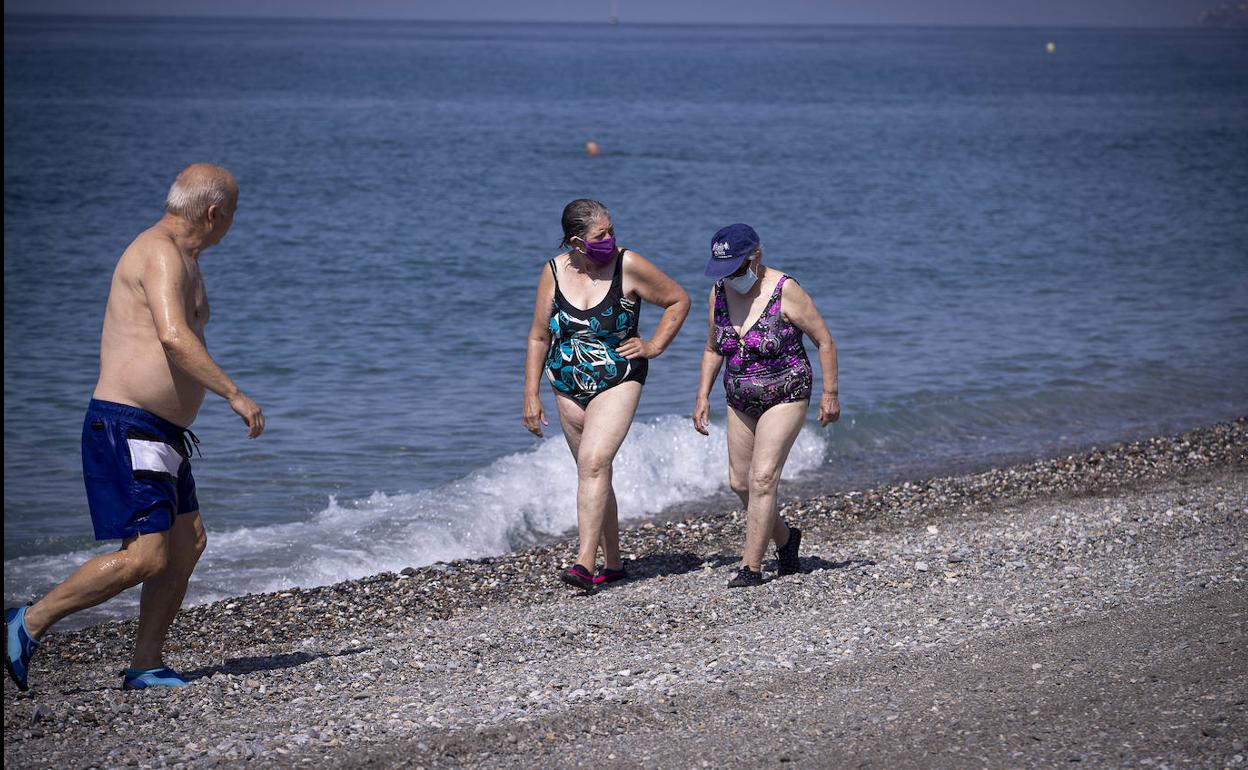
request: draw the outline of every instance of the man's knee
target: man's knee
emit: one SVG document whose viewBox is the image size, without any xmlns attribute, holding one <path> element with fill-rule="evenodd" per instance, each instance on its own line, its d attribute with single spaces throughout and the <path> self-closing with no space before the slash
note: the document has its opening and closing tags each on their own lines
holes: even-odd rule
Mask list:
<svg viewBox="0 0 1248 770">
<path fill-rule="evenodd" d="M 729 481 L 731 490 L 738 495 L 748 495 L 750 488 L 749 477 L 743 473 L 736 473 L 730 472 L 729 477 Z"/>
<path fill-rule="evenodd" d="M 189 573 L 194 567 L 207 546 L 207 535 L 198 514 L 183 514 L 183 518 L 178 521 L 178 530 L 175 534 L 173 552 L 169 560 L 181 571 Z"/>
<path fill-rule="evenodd" d="M 202 526 L 196 526 L 193 540 L 191 550 L 195 560 L 199 559 L 206 549 L 208 540 L 206 532 Z"/>
<path fill-rule="evenodd" d="M 168 532 L 142 535 L 124 545 L 122 551 L 125 557 L 122 564 L 128 583 L 135 584 L 147 581 L 163 572 L 169 564 Z"/>
</svg>

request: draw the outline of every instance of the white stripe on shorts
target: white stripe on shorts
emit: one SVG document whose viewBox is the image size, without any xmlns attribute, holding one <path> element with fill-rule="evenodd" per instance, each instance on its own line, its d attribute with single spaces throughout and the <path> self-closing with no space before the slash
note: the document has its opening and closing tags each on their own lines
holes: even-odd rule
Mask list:
<svg viewBox="0 0 1248 770">
<path fill-rule="evenodd" d="M 128 439 L 133 471 L 153 471 L 161 473 L 166 473 L 176 478 L 178 474 L 183 458 L 172 445 L 161 442 L 137 439 Z"/>
</svg>

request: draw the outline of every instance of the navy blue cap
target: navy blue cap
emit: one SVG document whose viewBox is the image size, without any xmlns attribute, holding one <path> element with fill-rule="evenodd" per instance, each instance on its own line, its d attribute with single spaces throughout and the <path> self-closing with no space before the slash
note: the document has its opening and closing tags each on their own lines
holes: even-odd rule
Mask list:
<svg viewBox="0 0 1248 770">
<path fill-rule="evenodd" d="M 713 237 L 711 243 L 711 257 L 705 269 L 705 276 L 717 280 L 730 275 L 738 270 L 743 262 L 757 249 L 760 243 L 759 237 L 753 228 L 743 223 L 735 223 L 720 229 Z"/>
</svg>

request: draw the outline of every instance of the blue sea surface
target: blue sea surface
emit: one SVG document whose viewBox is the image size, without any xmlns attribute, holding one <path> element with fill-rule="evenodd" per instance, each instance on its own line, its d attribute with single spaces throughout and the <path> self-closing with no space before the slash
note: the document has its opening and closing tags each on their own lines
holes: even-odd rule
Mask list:
<svg viewBox="0 0 1248 770">
<path fill-rule="evenodd" d="M 768 264 L 793 274 L 814 298 L 838 343 L 843 419 L 831 428 L 807 427 L 788 467 L 788 477 L 829 490 L 907 469 L 910 474 L 1204 424 L 1248 412 L 1248 36 L 1219 30 L 961 29 L 636 26 L 5 17 L 4 38 L 4 576 L 6 604 L 34 598 L 103 546 L 92 542 L 78 453 L 82 414 L 97 376 L 99 332 L 112 266 L 132 237 L 158 219 L 171 177 L 189 161 L 221 162 L 237 175 L 243 194 L 232 232 L 201 259 L 213 310 L 208 345 L 221 364 L 267 411 L 269 431 L 253 443 L 223 401 L 210 395 L 196 425 L 205 456 L 195 466 L 210 543 L 188 601 L 328 582 L 445 559 L 498 553 L 575 526 L 573 463 L 556 428 L 539 442 L 520 426 L 524 352 L 538 273 L 557 250 L 560 210 L 573 197 L 597 197 L 611 207 L 620 243 L 649 257 L 690 291 L 695 308 L 673 347 L 652 364 L 637 420 L 615 469 L 622 516 L 635 517 L 723 495 L 727 473 L 722 427 L 703 439 L 688 426 L 705 332 L 709 236 L 724 223 L 746 220 L 760 232 Z M 137 597 L 130 594 L 74 621 L 134 613 Z M 643 334 L 654 328 L 659 309 L 642 310 Z M 718 388 L 712 408 L 721 427 L 724 408 Z"/>
</svg>

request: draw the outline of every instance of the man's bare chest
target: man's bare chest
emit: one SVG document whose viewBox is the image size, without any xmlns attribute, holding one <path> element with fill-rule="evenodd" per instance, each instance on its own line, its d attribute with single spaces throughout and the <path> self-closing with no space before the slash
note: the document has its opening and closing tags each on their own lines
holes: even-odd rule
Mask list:
<svg viewBox="0 0 1248 770">
<path fill-rule="evenodd" d="M 186 299 L 188 321 L 198 330 L 202 330 L 210 318 L 210 306 L 207 294 L 202 279 L 198 279 L 191 282 Z"/>
</svg>

